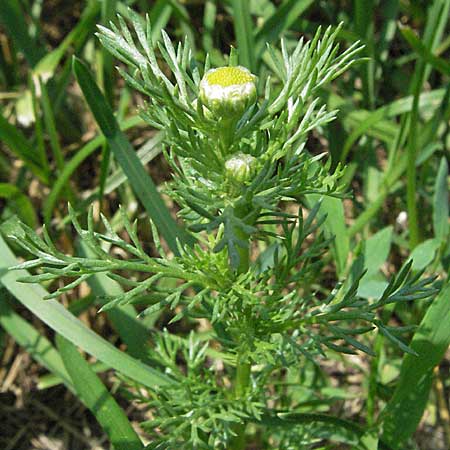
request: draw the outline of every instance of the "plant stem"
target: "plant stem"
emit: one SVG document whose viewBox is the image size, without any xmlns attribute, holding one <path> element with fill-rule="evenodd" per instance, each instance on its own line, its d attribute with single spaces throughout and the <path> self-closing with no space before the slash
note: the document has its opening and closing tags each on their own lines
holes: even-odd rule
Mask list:
<svg viewBox="0 0 450 450">
<path fill-rule="evenodd" d="M 238 359 L 236 371 L 235 386 L 235 398 L 239 399 L 245 396 L 246 391 L 250 382 L 251 365 L 239 356 Z M 243 421 L 236 426 L 235 431 L 237 435 L 233 443 L 232 450 L 241 450 L 245 448 L 245 437 L 246 423 Z"/>
<path fill-rule="evenodd" d="M 241 397 L 245 392 L 248 386 L 250 379 L 250 373 L 251 365 L 243 360 L 238 361 L 236 372 L 236 385 L 235 390 L 236 396 Z"/>
<path fill-rule="evenodd" d="M 235 381 L 235 399 L 238 400 L 244 397 L 250 382 L 251 365 L 247 360 L 244 350 L 241 345 L 241 349 L 238 354 Z M 241 450 L 245 448 L 245 437 L 246 423 L 243 421 L 235 427 L 236 436 L 232 446 L 232 450 Z M 237 269 L 238 274 L 246 273 L 249 269 L 250 260 L 248 247 L 239 247 L 238 251 L 240 259 L 238 268 Z M 249 241 L 249 236 L 239 229 L 240 230 L 236 230 L 236 235 L 244 241 Z M 246 214 L 246 207 L 237 209 L 236 207 L 235 212 L 236 216 L 244 218 Z"/>
<path fill-rule="evenodd" d="M 247 248 L 239 248 L 238 252 L 239 254 L 239 264 L 237 270 L 238 274 L 246 273 L 248 271 L 249 267 L 249 249 Z M 244 236 L 247 238 L 248 240 L 248 236 Z"/>
</svg>

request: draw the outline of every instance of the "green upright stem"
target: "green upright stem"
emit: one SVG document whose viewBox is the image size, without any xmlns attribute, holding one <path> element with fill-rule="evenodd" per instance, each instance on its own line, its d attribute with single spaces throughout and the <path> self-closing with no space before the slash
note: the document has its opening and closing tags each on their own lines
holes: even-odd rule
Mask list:
<svg viewBox="0 0 450 450">
<path fill-rule="evenodd" d="M 239 265 L 237 269 L 238 274 L 246 273 L 248 271 L 249 267 L 249 249 L 245 248 L 239 248 L 238 252 L 239 254 Z M 248 239 L 248 236 L 244 235 L 245 236 L 239 236 L 240 233 L 235 233 L 241 238 L 243 237 Z"/>
<path fill-rule="evenodd" d="M 248 362 L 240 361 L 237 366 L 236 373 L 236 380 L 235 393 L 237 397 L 242 397 L 245 393 L 250 381 L 250 374 L 251 366 Z"/>
<path fill-rule="evenodd" d="M 247 361 L 243 360 L 238 357 L 237 367 L 236 367 L 235 390 L 235 398 L 238 399 L 244 397 L 250 382 L 251 365 Z M 232 449 L 235 450 L 241 450 L 245 449 L 246 439 L 245 433 L 246 429 L 246 422 L 241 422 L 236 426 L 235 431 L 237 435 L 233 442 Z"/>
<path fill-rule="evenodd" d="M 235 379 L 235 388 L 234 393 L 237 400 L 244 397 L 250 383 L 251 364 L 247 360 L 242 351 L 238 354 Z M 235 431 L 237 435 L 231 447 L 234 450 L 243 450 L 245 447 L 246 441 L 245 437 L 246 423 L 242 422 L 235 427 Z M 250 258 L 249 257 L 249 248 L 239 247 L 239 265 L 237 270 L 238 274 L 246 273 L 249 269 Z M 236 230 L 236 235 L 241 239 L 248 242 L 250 237 L 240 230 Z M 237 209 L 235 211 L 236 216 L 243 218 L 246 214 L 245 208 Z"/>
<path fill-rule="evenodd" d="M 220 140 L 222 147 L 222 151 L 224 155 L 228 154 L 231 146 L 233 142 L 234 135 L 234 131 L 236 126 L 237 120 L 233 118 L 223 118 L 223 116 L 220 120 L 219 127 Z"/>
</svg>

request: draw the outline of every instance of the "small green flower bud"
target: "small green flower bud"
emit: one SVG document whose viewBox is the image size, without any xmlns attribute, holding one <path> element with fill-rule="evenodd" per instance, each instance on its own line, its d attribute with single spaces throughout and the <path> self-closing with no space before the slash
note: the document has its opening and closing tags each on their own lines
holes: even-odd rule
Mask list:
<svg viewBox="0 0 450 450">
<path fill-rule="evenodd" d="M 256 158 L 250 155 L 242 153 L 237 153 L 227 160 L 225 164 L 226 175 L 229 180 L 237 183 L 242 184 L 250 180 L 254 176 L 256 167 Z"/>
<path fill-rule="evenodd" d="M 228 118 L 241 116 L 246 109 L 257 100 L 255 80 L 256 78 L 246 67 L 236 66 L 230 66 L 209 70 L 204 76 L 200 84 L 200 98 L 203 104 L 216 116 Z"/>
</svg>

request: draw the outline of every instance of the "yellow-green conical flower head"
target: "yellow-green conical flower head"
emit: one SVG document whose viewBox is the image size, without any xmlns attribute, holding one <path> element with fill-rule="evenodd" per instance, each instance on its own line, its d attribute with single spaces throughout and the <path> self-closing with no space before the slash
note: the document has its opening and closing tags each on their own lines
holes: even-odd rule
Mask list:
<svg viewBox="0 0 450 450">
<path fill-rule="evenodd" d="M 209 70 L 204 76 L 200 84 L 200 98 L 203 104 L 217 117 L 231 118 L 241 116 L 246 109 L 256 101 L 256 87 L 255 82 L 256 78 L 247 68 L 240 66 L 230 66 Z"/>
</svg>

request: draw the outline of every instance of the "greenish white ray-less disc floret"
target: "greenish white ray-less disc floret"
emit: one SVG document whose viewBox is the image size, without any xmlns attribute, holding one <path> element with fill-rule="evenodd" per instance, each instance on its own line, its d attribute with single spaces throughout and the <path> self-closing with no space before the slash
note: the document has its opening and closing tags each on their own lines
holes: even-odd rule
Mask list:
<svg viewBox="0 0 450 450">
<path fill-rule="evenodd" d="M 241 116 L 246 109 L 256 101 L 256 78 L 247 68 L 240 66 L 231 66 L 208 70 L 200 82 L 200 98 L 203 104 L 214 114 L 219 117 L 231 118 Z"/>
</svg>

